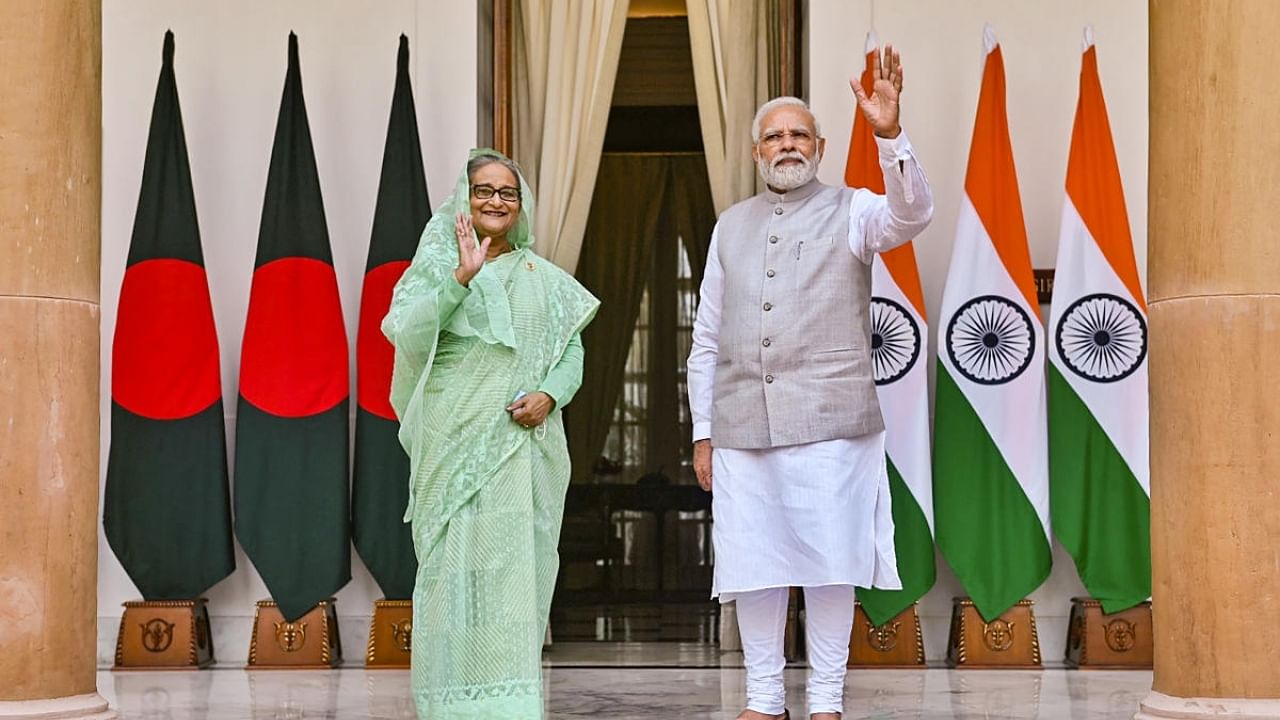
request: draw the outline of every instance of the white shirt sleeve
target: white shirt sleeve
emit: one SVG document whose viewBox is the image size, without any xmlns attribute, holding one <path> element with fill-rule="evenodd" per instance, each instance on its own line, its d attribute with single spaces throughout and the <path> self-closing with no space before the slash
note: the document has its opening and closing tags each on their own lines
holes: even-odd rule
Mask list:
<svg viewBox="0 0 1280 720">
<path fill-rule="evenodd" d="M 870 264 L 875 254 L 893 249 L 913 239 L 929 225 L 933 210 L 933 200 L 930 186 L 904 130 L 896 138 L 888 139 L 875 136 L 886 191 L 883 196 L 866 190 L 856 191 L 850 205 L 849 244 L 851 251 L 864 262 Z"/>
<path fill-rule="evenodd" d="M 714 380 L 718 354 L 718 341 L 721 324 L 724 275 L 718 256 L 718 224 L 712 234 L 700 291 L 700 298 L 692 335 L 692 345 L 687 364 L 687 384 L 693 429 L 693 442 L 710 438 L 711 432 Z"/>
</svg>

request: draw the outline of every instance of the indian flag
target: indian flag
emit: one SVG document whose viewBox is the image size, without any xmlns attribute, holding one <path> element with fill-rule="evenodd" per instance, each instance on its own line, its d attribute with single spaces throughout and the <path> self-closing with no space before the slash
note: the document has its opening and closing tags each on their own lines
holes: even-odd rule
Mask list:
<svg viewBox="0 0 1280 720">
<path fill-rule="evenodd" d="M 871 310 L 873 374 L 886 427 L 886 449 L 898 567 L 904 589 L 895 591 L 859 588 L 856 594 L 873 625 L 883 625 L 921 598 L 934 585 L 935 571 L 927 377 L 924 347 L 928 332 L 923 295 L 913 245 L 909 243 L 874 258 Z M 856 110 L 844 180 L 848 186 L 867 188 L 879 194 L 885 193 L 883 175 L 872 131 L 862 114 Z M 879 43 L 871 32 L 866 39 L 866 68 L 860 81 L 869 96 L 872 90 L 871 66 Z"/>
<path fill-rule="evenodd" d="M 1039 586 L 1051 569 L 1047 443 L 1044 370 L 1045 346 L 1007 122 L 1003 55 L 992 27 L 984 29 L 985 66 L 953 251 L 940 314 L 935 420 L 934 484 L 938 546 L 983 617 L 992 621 Z"/>
<path fill-rule="evenodd" d="M 1151 594 L 1149 511 L 1147 321 L 1145 301 L 1137 269 L 1118 166 L 1099 77 L 1091 28 L 1085 29 L 1080 86 L 1066 176 L 1066 189 L 1050 325 L 1048 380 L 1052 514 L 1055 533 L 1073 557 L 1084 585 L 1109 614 L 1145 601 Z"/>
</svg>

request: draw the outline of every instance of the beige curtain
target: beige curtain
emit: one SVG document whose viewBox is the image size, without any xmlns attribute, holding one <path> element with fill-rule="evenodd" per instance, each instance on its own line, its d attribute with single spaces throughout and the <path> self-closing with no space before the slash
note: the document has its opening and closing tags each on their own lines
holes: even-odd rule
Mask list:
<svg viewBox="0 0 1280 720">
<path fill-rule="evenodd" d="M 576 269 L 596 178 L 619 59 L 629 0 L 599 0 L 567 2 L 560 0 L 518 0 L 514 38 L 516 56 L 513 113 L 515 158 L 524 168 L 538 198 L 534 227 L 540 253 L 571 273 Z"/>
<path fill-rule="evenodd" d="M 770 98 L 771 57 L 769 37 L 776 33 L 777 13 L 775 3 L 737 0 L 687 0 L 688 16 L 696 92 L 706 160 L 716 212 L 721 213 L 731 205 L 758 192 L 757 175 L 751 156 L 751 122 L 758 106 Z"/>
</svg>

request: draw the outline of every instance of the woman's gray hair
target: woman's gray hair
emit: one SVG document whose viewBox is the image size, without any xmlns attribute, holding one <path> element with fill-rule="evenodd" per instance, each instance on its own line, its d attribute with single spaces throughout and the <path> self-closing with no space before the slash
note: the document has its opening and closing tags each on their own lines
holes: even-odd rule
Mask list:
<svg viewBox="0 0 1280 720">
<path fill-rule="evenodd" d="M 766 115 L 775 109 L 786 106 L 792 106 L 801 108 L 809 114 L 813 122 L 814 132 L 817 137 L 821 137 L 821 128 L 816 116 L 806 102 L 799 98 L 791 96 L 781 96 L 765 102 L 758 110 L 753 120 L 751 131 L 752 144 L 759 143 L 762 131 L 761 125 Z"/>
<path fill-rule="evenodd" d="M 481 168 L 491 164 L 499 164 L 510 170 L 517 183 L 518 188 L 523 174 L 517 163 L 507 157 L 498 155 L 482 154 L 474 157 L 469 160 L 467 166 L 468 181 L 474 173 Z"/>
</svg>

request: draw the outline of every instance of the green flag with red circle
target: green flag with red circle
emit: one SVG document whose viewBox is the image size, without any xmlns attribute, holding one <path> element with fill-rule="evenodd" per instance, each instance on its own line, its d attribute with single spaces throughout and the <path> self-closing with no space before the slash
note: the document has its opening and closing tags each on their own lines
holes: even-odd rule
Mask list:
<svg viewBox="0 0 1280 720">
<path fill-rule="evenodd" d="M 338 591 L 350 578 L 348 477 L 349 387 L 348 347 L 301 80 L 297 37 L 289 34 L 288 67 L 270 161 L 241 356 L 234 473 L 236 535 L 286 619 L 292 621 Z"/>
<path fill-rule="evenodd" d="M 166 32 L 144 161 L 140 194 L 119 301 L 112 351 L 110 438 L 103 509 L 104 532 L 109 545 L 146 601 L 195 598 L 235 569 L 218 344 L 197 219 L 192 180 L 174 72 L 174 37 Z"/>
<path fill-rule="evenodd" d="M 398 439 L 399 424 L 390 403 L 390 387 L 395 351 L 379 329 L 389 309 L 393 288 L 411 261 L 424 228 L 431 215 L 410 77 L 408 38 L 400 36 L 397 69 L 361 302 L 357 340 L 357 403 L 352 502 L 352 526 L 355 548 L 388 599 L 410 599 L 417 566 L 409 526 L 402 521 L 408 501 L 409 461 Z"/>
</svg>

